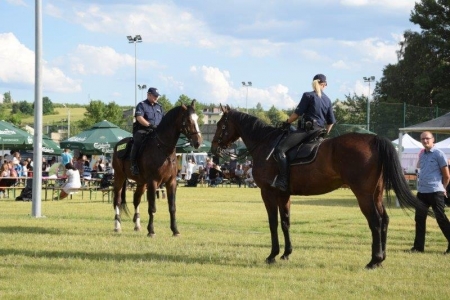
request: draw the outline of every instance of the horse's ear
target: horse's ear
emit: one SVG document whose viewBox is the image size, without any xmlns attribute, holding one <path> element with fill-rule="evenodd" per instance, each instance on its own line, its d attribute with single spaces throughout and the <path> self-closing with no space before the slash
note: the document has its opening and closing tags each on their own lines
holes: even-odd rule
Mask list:
<svg viewBox="0 0 450 300">
<path fill-rule="evenodd" d="M 192 108 L 196 109 L 195 108 L 196 99 L 193 99 L 191 103 Z"/>
<path fill-rule="evenodd" d="M 228 111 L 232 109 L 231 108 L 227 103 L 226 107 Z"/>
</svg>

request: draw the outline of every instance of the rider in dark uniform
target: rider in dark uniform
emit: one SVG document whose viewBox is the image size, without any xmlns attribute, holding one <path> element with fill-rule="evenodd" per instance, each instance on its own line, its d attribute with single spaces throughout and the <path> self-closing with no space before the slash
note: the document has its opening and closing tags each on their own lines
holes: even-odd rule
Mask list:
<svg viewBox="0 0 450 300">
<path fill-rule="evenodd" d="M 274 156 L 278 162 L 279 170 L 279 175 L 277 176 L 273 186 L 283 191 L 288 190 L 289 179 L 288 176 L 289 165 L 285 154 L 288 150 L 296 145 L 305 137 L 305 130 L 325 130 L 328 134 L 336 120 L 332 108 L 331 100 L 323 93 L 323 89 L 327 86 L 326 76 L 322 74 L 318 74 L 314 76 L 312 84 L 314 91 L 304 93 L 298 105 L 285 124 L 287 127 L 296 120 L 299 119 L 297 131 L 288 135 L 276 148 L 274 152 Z M 304 124 L 310 122 L 310 128 L 305 128 Z"/>
<path fill-rule="evenodd" d="M 133 126 L 133 138 L 134 142 L 131 151 L 131 170 L 133 175 L 139 175 L 139 169 L 137 165 L 137 154 L 142 144 L 144 137 L 150 132 L 156 129 L 159 124 L 164 116 L 164 112 L 162 106 L 157 102 L 160 95 L 155 87 L 148 88 L 147 99 L 139 103 L 136 107 L 135 115 L 136 121 Z"/>
</svg>

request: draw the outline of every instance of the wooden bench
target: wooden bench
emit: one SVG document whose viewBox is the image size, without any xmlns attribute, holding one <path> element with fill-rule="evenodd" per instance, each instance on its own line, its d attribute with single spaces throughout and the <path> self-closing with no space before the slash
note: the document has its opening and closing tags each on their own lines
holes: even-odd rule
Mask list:
<svg viewBox="0 0 450 300">
<path fill-rule="evenodd" d="M 64 188 L 61 186 L 50 186 L 45 188 L 45 200 L 49 199 L 48 198 L 48 194 L 52 194 L 51 195 L 51 200 L 60 200 L 60 193 Z M 97 187 L 93 187 L 85 186 L 86 187 L 74 188 L 70 189 L 69 192 L 69 196 L 71 200 L 72 198 L 72 193 L 73 193 L 81 191 L 82 194 L 82 198 L 84 198 L 84 193 L 85 191 L 89 191 L 89 199 L 92 200 L 92 194 L 99 189 Z M 51 193 L 48 193 L 48 191 L 51 191 Z"/>
</svg>

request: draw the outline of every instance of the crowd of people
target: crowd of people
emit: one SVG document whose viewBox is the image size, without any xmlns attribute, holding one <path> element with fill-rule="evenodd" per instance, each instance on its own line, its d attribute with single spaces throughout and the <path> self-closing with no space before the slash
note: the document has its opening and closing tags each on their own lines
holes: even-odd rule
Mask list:
<svg viewBox="0 0 450 300">
<path fill-rule="evenodd" d="M 201 161 L 197 164 L 194 160 L 188 159 L 185 166 L 186 173 L 184 179 L 186 182 L 186 186 L 197 186 L 198 183 L 206 183 L 210 187 L 215 187 L 226 182 L 223 180 L 228 180 L 229 183 L 235 183 L 240 187 L 244 186 L 245 187 L 253 188 L 257 187 L 252 174 L 252 165 L 251 161 L 247 161 L 244 163 L 239 163 L 235 161 L 226 162 L 221 165 L 214 163 L 212 159 L 208 157 L 205 162 Z M 178 175 L 178 181 L 182 180 L 181 171 Z"/>
</svg>

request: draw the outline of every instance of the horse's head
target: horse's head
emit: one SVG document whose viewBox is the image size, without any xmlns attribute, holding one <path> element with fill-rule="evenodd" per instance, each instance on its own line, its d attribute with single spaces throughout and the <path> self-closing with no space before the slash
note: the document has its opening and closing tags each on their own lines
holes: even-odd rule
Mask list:
<svg viewBox="0 0 450 300">
<path fill-rule="evenodd" d="M 198 149 L 203 141 L 203 139 L 199 128 L 198 121 L 198 116 L 195 111 L 195 104 L 196 100 L 194 99 L 191 104 L 187 106 L 183 104 L 182 107 L 182 113 L 181 132 L 185 135 L 189 142 L 192 147 Z"/>
<path fill-rule="evenodd" d="M 228 105 L 223 108 L 220 104 L 221 111 L 222 109 L 223 114 L 217 125 L 216 131 L 212 142 L 211 149 L 211 153 L 221 156 L 223 155 L 224 150 L 228 148 L 231 144 L 237 140 L 240 136 L 233 123 L 229 121 L 229 114 L 231 109 Z"/>
</svg>

